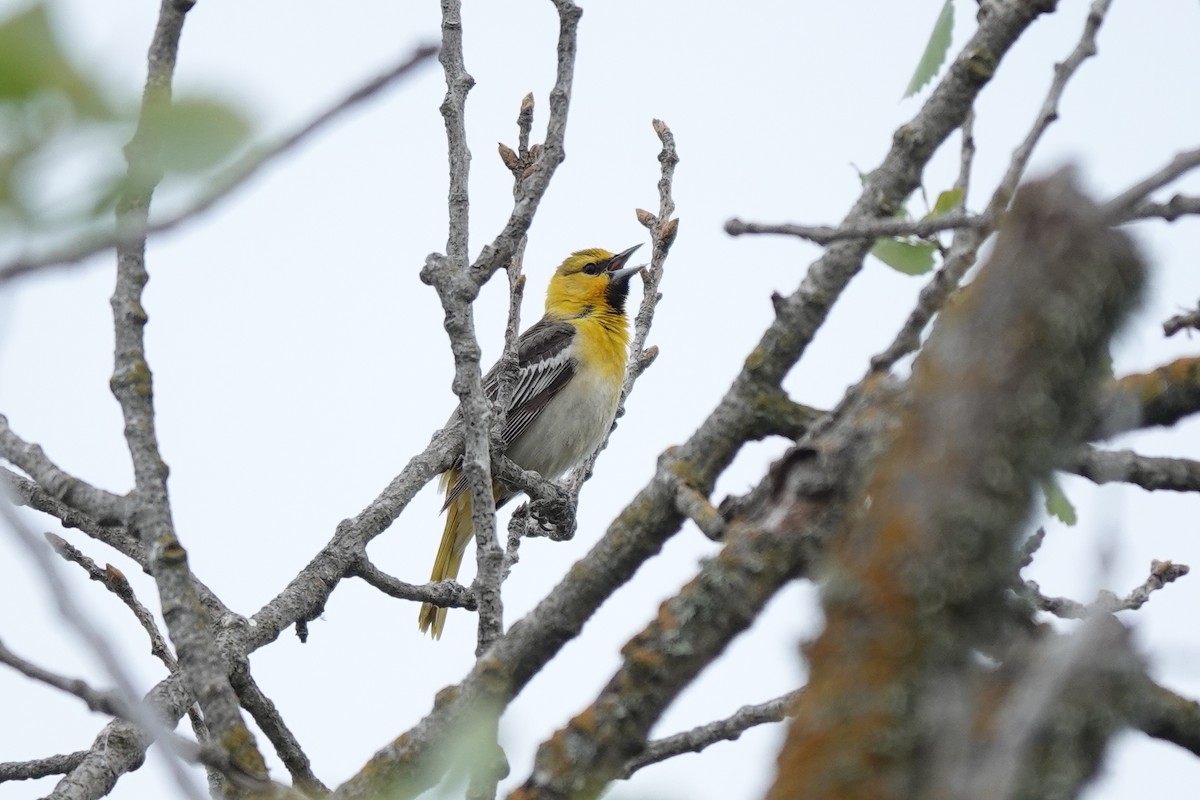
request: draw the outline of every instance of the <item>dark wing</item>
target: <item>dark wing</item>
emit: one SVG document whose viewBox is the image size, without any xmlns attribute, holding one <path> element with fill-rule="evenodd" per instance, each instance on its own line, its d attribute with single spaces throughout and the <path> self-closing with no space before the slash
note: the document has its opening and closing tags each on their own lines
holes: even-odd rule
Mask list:
<svg viewBox="0 0 1200 800">
<path fill-rule="evenodd" d="M 574 374 L 575 367 L 571 352 L 571 345 L 576 329 L 570 323 L 543 319 L 527 330 L 518 340 L 518 370 L 502 436 L 506 444 L 515 441 L 524 433 L 550 400 L 567 384 Z M 495 399 L 498 393 L 499 364 L 486 375 L 485 390 L 490 399 Z"/>
<path fill-rule="evenodd" d="M 571 352 L 571 342 L 577 330 L 570 323 L 542 319 L 523 333 L 518 341 L 518 369 L 502 435 L 503 440 L 507 443 L 513 442 L 523 434 L 555 395 L 565 387 L 575 373 L 575 367 Z M 499 363 L 485 375 L 483 380 L 485 395 L 493 402 L 497 399 L 499 390 Z M 465 489 L 465 477 L 460 474 L 447 493 L 443 508 L 448 507 Z"/>
</svg>

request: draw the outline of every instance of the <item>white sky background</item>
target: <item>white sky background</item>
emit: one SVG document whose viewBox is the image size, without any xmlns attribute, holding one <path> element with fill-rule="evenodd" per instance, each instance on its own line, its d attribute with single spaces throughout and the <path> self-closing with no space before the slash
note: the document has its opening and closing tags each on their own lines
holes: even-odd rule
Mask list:
<svg viewBox="0 0 1200 800">
<path fill-rule="evenodd" d="M 436 294 L 417 279 L 426 253 L 445 249 L 446 179 L 442 73 L 435 63 L 275 164 L 213 213 L 150 243 L 147 345 L 177 528 L 194 570 L 231 607 L 249 616 L 270 598 L 425 445 L 453 407 L 451 362 Z M 530 234 L 524 326 L 536 321 L 551 268 L 572 250 L 596 245 L 615 251 L 649 239 L 632 210 L 657 209 L 655 116 L 671 124 L 681 158 L 674 190 L 681 222 L 651 340 L 663 353 L 641 381 L 583 499 L 574 542 L 529 541 L 505 593 L 507 620 L 516 620 L 549 590 L 652 474 L 658 452 L 684 439 L 718 401 L 771 317 L 770 292 L 793 292 L 819 248 L 781 237 L 727 237 L 725 219 L 836 224 L 860 189 L 852 164 L 872 169 L 923 99 L 899 101 L 941 2 L 721 3 L 613 1 L 585 3 L 566 151 Z M 435 690 L 459 680 L 473 661 L 474 617 L 452 611 L 441 643 L 418 635 L 415 609 L 350 579 L 337 589 L 305 646 L 290 634 L 250 657 L 254 675 L 301 740 L 320 779 L 334 787 L 429 710 Z M 202 2 L 185 25 L 176 87 L 231 96 L 251 111 L 264 135 L 286 133 L 421 42 L 439 38 L 437 3 Z M 111 395 L 113 258 L 105 255 L 77 268 L 20 282 L 0 298 L 0 413 L 65 469 L 121 493 L 132 483 L 118 405 Z M 1083 65 L 1034 161 L 1034 175 L 1073 160 L 1091 191 L 1110 197 L 1200 141 L 1200 10 L 1194 2 L 1118 2 L 1100 35 L 1100 56 Z M 517 104 L 528 90 L 536 95 L 535 140 L 542 137 L 554 71 L 557 16 L 545 0 L 466 4 L 466 65 L 477 81 L 466 108 L 471 148 L 472 256 L 499 230 L 511 206 L 511 177 L 494 152 L 497 140 L 515 145 Z M 1047 542 L 1029 574 L 1048 592 L 1088 600 L 1100 586 L 1123 594 L 1144 580 L 1152 557 L 1200 566 L 1199 498 L 1063 481 L 1081 516 L 1075 529 L 1050 521 Z M 717 547 L 689 526 L 612 599 L 512 706 L 501 723 L 515 783 L 526 779 L 536 745 L 590 701 L 616 668 L 621 646 Z M 790 588 L 666 714 L 655 735 L 670 734 L 787 692 L 803 679 L 795 647 L 820 628 L 813 592 L 808 585 Z M 869 262 L 785 385 L 799 402 L 828 407 L 890 341 L 924 282 Z M 1075 46 L 1088 3 L 1065 0 L 1017 43 L 977 105 L 973 208 L 994 184 L 1041 104 L 1054 64 Z M 1183 335 L 1164 341 L 1158 323 L 1200 298 L 1200 222 L 1188 219 L 1136 228 L 1154 273 L 1152 294 L 1114 352 L 1117 373 L 1147 369 L 1200 348 Z M 611 793 L 620 798 L 757 798 L 770 783 L 783 727 L 767 726 L 704 752 L 644 770 Z M 8 536 L 0 536 L 0 640 L 34 662 L 108 686 L 94 660 L 61 624 L 30 559 Z M 57 2 L 56 17 L 82 61 L 128 97 L 141 91 L 156 2 Z M 106 720 L 70 698 L 0 669 L 0 760 L 22 760 L 87 747 Z M 1200 574 L 1157 593 L 1143 611 L 1124 615 L 1159 680 L 1192 697 L 1200 696 Z M 1152 773 L 1157 798 L 1194 797 L 1200 762 L 1182 750 L 1131 733 L 1121 738 L 1090 800 L 1141 796 Z M 408 581 L 426 581 L 442 526 L 435 490 L 427 488 L 370 551 L 378 566 Z M 65 573 L 145 689 L 164 676 L 135 621 L 114 597 L 69 568 Z M 498 355 L 506 307 L 504 280 L 489 283 L 475 308 L 486 363 Z M 1189 423 L 1120 442 L 1152 455 L 1198 455 L 1200 427 Z M 722 479 L 715 499 L 750 488 L 784 445 L 750 446 Z M 117 798 L 172 796 L 157 755 L 119 782 Z M 99 562 L 114 561 L 154 606 L 153 585 L 129 562 L 73 531 L 69 539 Z M 924 176 L 932 197 L 953 182 L 959 155 L 953 138 Z M 0 784 L 0 800 L 44 794 L 55 781 Z M 953 55 L 974 27 L 975 3 L 959 2 Z M 1176 188 L 1200 191 L 1196 177 Z"/>
</svg>

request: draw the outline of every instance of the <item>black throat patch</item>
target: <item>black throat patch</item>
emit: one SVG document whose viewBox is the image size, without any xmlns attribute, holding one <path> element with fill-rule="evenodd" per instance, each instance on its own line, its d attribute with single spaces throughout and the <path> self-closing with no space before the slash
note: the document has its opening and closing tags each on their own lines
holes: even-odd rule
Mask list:
<svg viewBox="0 0 1200 800">
<path fill-rule="evenodd" d="M 629 279 L 633 276 L 629 275 L 610 282 L 607 291 L 607 300 L 609 305 L 615 312 L 624 314 L 626 301 L 629 291 Z"/>
</svg>

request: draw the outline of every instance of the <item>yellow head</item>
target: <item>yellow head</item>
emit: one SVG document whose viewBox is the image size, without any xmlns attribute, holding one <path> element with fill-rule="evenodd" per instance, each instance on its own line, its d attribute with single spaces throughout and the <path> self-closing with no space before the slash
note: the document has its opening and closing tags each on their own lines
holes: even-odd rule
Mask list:
<svg viewBox="0 0 1200 800">
<path fill-rule="evenodd" d="M 641 268 L 624 266 L 640 244 L 616 254 L 596 248 L 577 251 L 567 258 L 557 269 L 547 290 L 546 315 L 560 320 L 599 314 L 605 314 L 623 317 L 630 277 Z"/>
</svg>

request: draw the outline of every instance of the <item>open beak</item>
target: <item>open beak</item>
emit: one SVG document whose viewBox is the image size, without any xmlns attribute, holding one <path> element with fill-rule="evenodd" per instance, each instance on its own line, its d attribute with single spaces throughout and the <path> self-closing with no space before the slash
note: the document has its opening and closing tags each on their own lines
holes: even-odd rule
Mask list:
<svg viewBox="0 0 1200 800">
<path fill-rule="evenodd" d="M 641 243 L 613 256 L 608 262 L 607 269 L 611 281 L 628 280 L 631 276 L 642 268 L 641 266 L 625 266 L 632 254 L 641 247 Z"/>
</svg>

